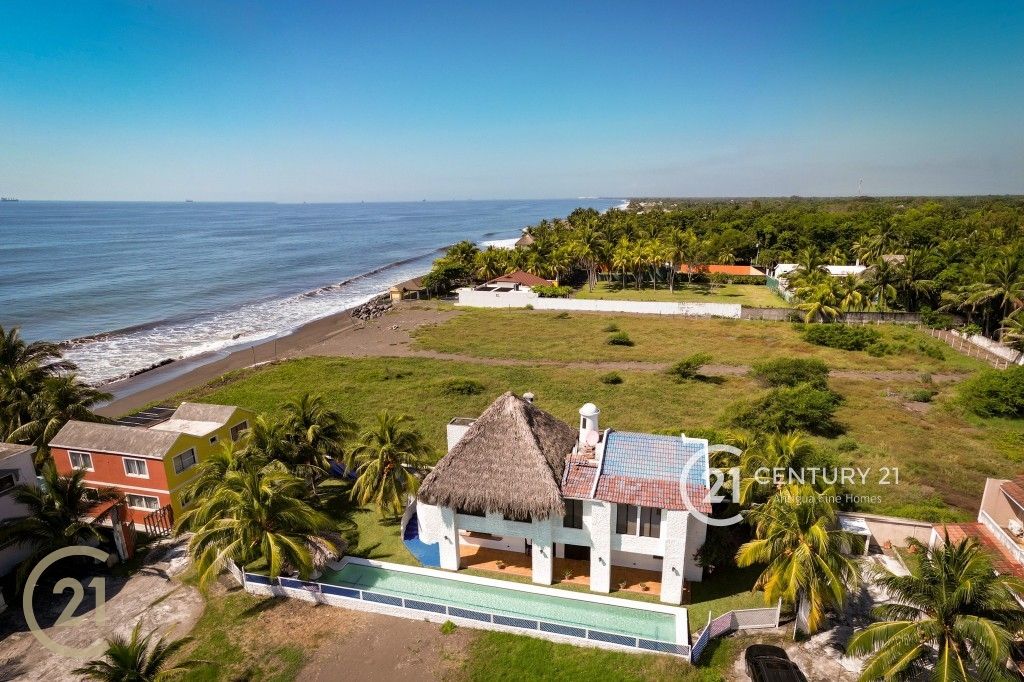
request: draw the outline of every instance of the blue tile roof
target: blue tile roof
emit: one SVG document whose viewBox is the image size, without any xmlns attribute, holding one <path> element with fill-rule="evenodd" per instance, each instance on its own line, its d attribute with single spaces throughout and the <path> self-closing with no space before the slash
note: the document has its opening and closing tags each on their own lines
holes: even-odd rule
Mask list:
<svg viewBox="0 0 1024 682">
<path fill-rule="evenodd" d="M 707 484 L 707 441 L 672 436 L 612 430 L 607 436 L 604 451 L 602 475 L 665 481 L 678 483 L 684 470 L 692 462 L 687 478 L 688 483 L 704 488 Z"/>
</svg>

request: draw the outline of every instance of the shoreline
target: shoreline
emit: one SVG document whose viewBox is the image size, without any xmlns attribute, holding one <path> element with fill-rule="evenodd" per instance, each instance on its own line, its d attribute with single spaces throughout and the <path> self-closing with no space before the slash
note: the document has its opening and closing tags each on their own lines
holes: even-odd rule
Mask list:
<svg viewBox="0 0 1024 682">
<path fill-rule="evenodd" d="M 298 351 L 314 346 L 339 333 L 355 328 L 362 321 L 352 317 L 352 312 L 364 304 L 361 303 L 309 322 L 289 332 L 228 352 L 213 352 L 176 360 L 132 376 L 103 384 L 97 387 L 114 395 L 114 399 L 93 411 L 97 414 L 106 417 L 117 417 L 180 392 L 208 382 L 228 372 L 282 359 Z"/>
</svg>

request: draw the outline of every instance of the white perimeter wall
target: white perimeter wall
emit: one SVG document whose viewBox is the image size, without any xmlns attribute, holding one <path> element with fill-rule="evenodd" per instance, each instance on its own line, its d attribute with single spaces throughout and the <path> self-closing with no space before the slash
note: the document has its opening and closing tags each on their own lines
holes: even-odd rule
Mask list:
<svg viewBox="0 0 1024 682">
<path fill-rule="evenodd" d="M 458 289 L 458 306 L 493 308 L 523 308 L 528 305 L 538 310 L 611 312 L 701 317 L 741 318 L 742 305 L 737 304 L 692 302 L 688 303 L 644 301 L 550 298 L 541 298 L 531 291 L 497 292 L 478 291 L 468 288 Z"/>
</svg>

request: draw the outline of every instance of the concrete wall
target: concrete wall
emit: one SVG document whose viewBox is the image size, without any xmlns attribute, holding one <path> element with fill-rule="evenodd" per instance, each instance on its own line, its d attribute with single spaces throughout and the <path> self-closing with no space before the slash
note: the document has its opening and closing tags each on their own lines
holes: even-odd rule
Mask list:
<svg viewBox="0 0 1024 682">
<path fill-rule="evenodd" d="M 907 538 L 912 537 L 927 545 L 930 540 L 932 527 L 931 523 L 896 517 L 892 517 L 854 512 L 844 512 L 839 514 L 842 517 L 863 519 L 872 535 L 872 541 L 881 548 L 887 541 L 896 547 L 903 547 L 907 545 Z"/>
<path fill-rule="evenodd" d="M 533 292 L 486 292 L 469 289 L 458 289 L 459 299 L 457 305 L 490 308 L 523 308 L 529 305 L 538 310 L 610 312 L 665 315 L 675 315 L 695 317 L 713 317 L 740 318 L 742 306 L 738 304 L 708 303 L 697 302 L 689 303 L 616 300 L 603 300 L 552 298 L 541 298 Z"/>
<path fill-rule="evenodd" d="M 1021 363 L 1024 359 L 1024 354 L 1023 354 L 996 341 L 979 334 L 969 335 L 952 329 L 951 333 L 1012 363 Z"/>
<path fill-rule="evenodd" d="M 979 520 L 981 520 L 981 514 L 986 513 L 1000 526 L 1005 527 L 1010 519 L 1014 518 L 1021 520 L 1024 514 L 1019 508 L 1012 504 L 1008 498 L 1001 492 L 1001 486 L 1008 481 L 1004 479 L 996 479 L 988 478 L 986 482 L 979 511 Z"/>
</svg>

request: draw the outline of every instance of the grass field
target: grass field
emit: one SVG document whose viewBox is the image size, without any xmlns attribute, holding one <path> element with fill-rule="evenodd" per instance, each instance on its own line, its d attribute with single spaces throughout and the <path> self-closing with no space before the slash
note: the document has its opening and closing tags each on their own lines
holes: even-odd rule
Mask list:
<svg viewBox="0 0 1024 682">
<path fill-rule="evenodd" d="M 972 371 L 985 366 L 979 361 L 965 357 L 919 330 L 889 325 L 877 325 L 885 342 L 906 346 L 902 354 L 873 357 L 864 352 L 850 352 L 806 343 L 794 325 L 787 323 L 710 318 L 691 318 L 589 313 L 551 313 L 547 311 L 475 309 L 463 313 L 442 324 L 420 328 L 415 334 L 416 344 L 420 349 L 490 358 L 517 358 L 529 360 L 673 362 L 694 352 L 708 352 L 716 364 L 745 365 L 770 357 L 817 357 L 836 369 L 939 371 Z M 627 333 L 635 345 L 630 347 L 607 344 L 610 324 Z M 928 349 L 942 359 L 927 355 Z"/>
<path fill-rule="evenodd" d="M 764 285 L 740 284 L 728 284 L 712 288 L 706 285 L 694 285 L 683 282 L 677 284 L 674 291 L 670 293 L 667 288 L 655 289 L 648 287 L 638 290 L 634 287 L 628 285 L 623 289 L 619 283 L 601 281 L 592 293 L 585 285 L 573 295 L 574 298 L 591 299 L 648 301 L 731 303 L 754 307 L 787 307 L 786 302 Z"/>
</svg>

